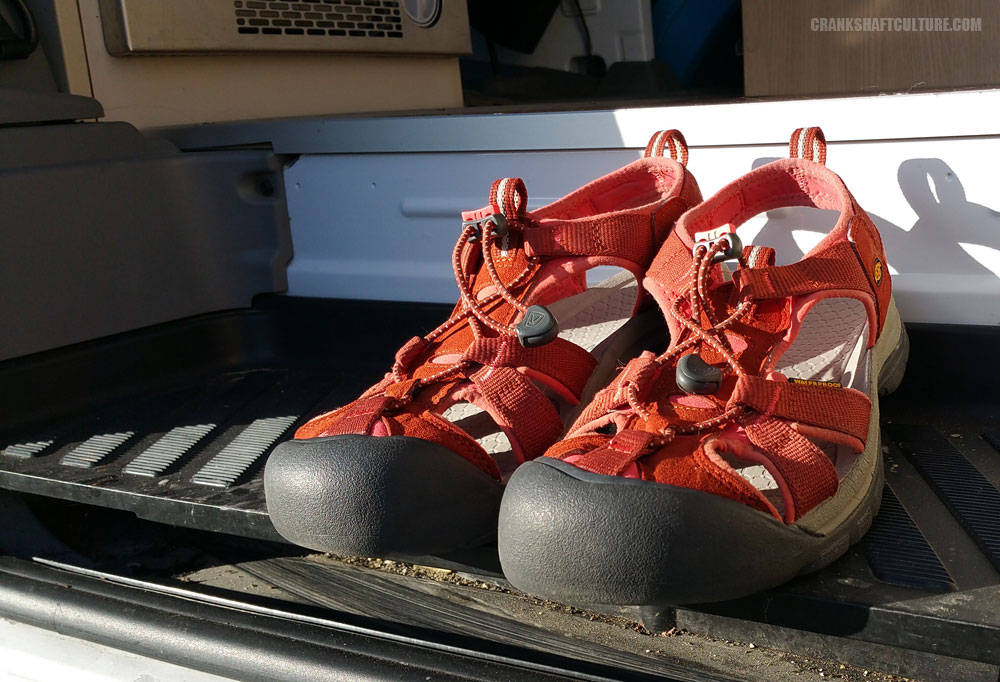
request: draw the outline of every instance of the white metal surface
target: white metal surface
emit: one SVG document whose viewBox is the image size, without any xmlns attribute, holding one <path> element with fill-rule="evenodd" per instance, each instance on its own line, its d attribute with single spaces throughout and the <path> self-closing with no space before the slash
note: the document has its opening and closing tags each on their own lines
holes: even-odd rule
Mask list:
<svg viewBox="0 0 1000 682">
<path fill-rule="evenodd" d="M 61 635 L 51 631 L 0 618 L 0 682 L 225 682 L 230 679 L 201 672 L 86 641 Z"/>
<path fill-rule="evenodd" d="M 520 176 L 527 182 L 530 207 L 537 207 L 639 156 L 639 149 L 504 153 L 325 154 L 304 156 L 286 171 L 286 179 L 295 255 L 288 272 L 290 295 L 422 301 L 454 301 L 457 295 L 450 266 L 450 252 L 459 229 L 459 212 L 484 206 L 490 183 L 495 177 Z M 992 161 L 1000 152 L 1000 136 L 883 140 L 829 144 L 828 165 L 841 176 L 881 230 L 900 310 L 905 321 L 974 324 L 1000 324 L 1000 203 Z M 776 210 L 755 219 L 739 230 L 745 241 L 775 246 L 780 263 L 798 259 L 833 222 L 826 212 L 798 208 Z M 690 166 L 706 197 L 753 167 L 788 154 L 786 145 L 705 146 L 713 139 L 688 136 L 692 146 Z M 653 118 L 640 112 L 621 112 L 621 136 L 635 146 L 644 145 L 652 129 L 673 126 L 677 116 Z M 818 122 L 783 114 L 769 126 L 789 132 L 795 126 Z"/>
<path fill-rule="evenodd" d="M 305 154 L 286 174 L 296 258 L 289 271 L 290 294 L 446 302 L 455 298 L 447 256 L 458 230 L 458 211 L 482 206 L 491 180 L 504 175 L 524 176 L 535 207 L 637 157 L 653 130 L 674 127 L 683 130 L 692 149 L 690 166 L 707 196 L 765 160 L 786 156 L 789 132 L 799 126 L 820 125 L 830 143 L 829 165 L 840 174 L 883 232 L 901 313 L 908 322 L 1000 324 L 1000 208 L 993 160 L 1000 149 L 1000 133 L 994 112 L 1000 109 L 1000 89 L 993 90 L 778 101 L 756 101 L 595 111 L 284 120 L 161 130 L 162 134 L 187 149 L 270 141 L 278 153 Z M 764 241 L 779 248 L 779 260 L 789 261 L 819 239 L 818 226 L 831 220 L 801 209 L 786 209 L 758 218 L 740 231 L 746 242 L 762 228 Z"/>
<path fill-rule="evenodd" d="M 632 151 L 591 152 L 510 154 L 418 154 L 332 155 L 304 156 L 286 171 L 285 180 L 296 256 L 289 269 L 289 293 L 295 295 L 414 301 L 452 301 L 458 296 L 451 268 L 451 251 L 460 228 L 459 212 L 485 206 L 491 182 L 497 177 L 522 176 L 528 184 L 530 210 L 564 195 L 566 188 L 577 186 L 636 157 Z"/>
</svg>

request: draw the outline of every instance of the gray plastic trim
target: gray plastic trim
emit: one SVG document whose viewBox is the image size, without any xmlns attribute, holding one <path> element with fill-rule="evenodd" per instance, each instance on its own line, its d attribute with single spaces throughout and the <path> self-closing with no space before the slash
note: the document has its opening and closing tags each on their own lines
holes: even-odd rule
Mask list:
<svg viewBox="0 0 1000 682">
<path fill-rule="evenodd" d="M 97 100 L 82 96 L 53 92 L 4 88 L 0 87 L 0 125 L 39 123 L 99 118 L 104 116 L 103 107 Z"/>
<path fill-rule="evenodd" d="M 148 140 L 127 124 L 79 123 L 63 125 L 0 128 L 0 289 L 0 319 L 4 319 L 4 334 L 0 336 L 0 360 L 16 357 L 202 313 L 250 306 L 253 296 L 287 289 L 286 267 L 292 252 L 281 164 L 273 154 L 262 150 L 183 153 L 161 139 Z"/>
</svg>

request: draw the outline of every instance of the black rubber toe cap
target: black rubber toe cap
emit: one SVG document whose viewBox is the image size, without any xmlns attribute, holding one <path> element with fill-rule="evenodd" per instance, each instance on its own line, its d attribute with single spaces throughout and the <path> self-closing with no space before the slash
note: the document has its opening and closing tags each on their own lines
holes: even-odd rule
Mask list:
<svg viewBox="0 0 1000 682">
<path fill-rule="evenodd" d="M 296 544 L 313 549 L 354 556 L 420 555 L 481 545 L 495 538 L 498 511 L 503 488 L 501 484 L 456 454 L 439 445 L 415 438 L 396 436 L 341 435 L 314 439 L 287 441 L 276 448 L 267 461 L 264 478 L 267 507 L 272 523 L 282 536 Z"/>
<path fill-rule="evenodd" d="M 678 604 L 732 599 L 781 583 L 796 575 L 840 538 L 813 536 L 740 503 L 703 492 L 659 483 L 594 474 L 552 458 L 541 458 L 519 467 L 508 483 L 500 514 L 498 542 L 503 572 L 515 587 L 543 597 L 583 604 Z"/>
</svg>

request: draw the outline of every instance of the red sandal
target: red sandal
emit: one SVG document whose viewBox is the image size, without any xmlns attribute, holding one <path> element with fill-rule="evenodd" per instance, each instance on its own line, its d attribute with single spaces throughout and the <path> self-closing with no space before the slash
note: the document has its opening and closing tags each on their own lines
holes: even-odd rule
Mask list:
<svg viewBox="0 0 1000 682">
<path fill-rule="evenodd" d="M 487 208 L 463 214 L 463 229 L 453 254 L 453 266 L 461 297 L 450 318 L 424 337 L 414 337 L 400 349 L 387 376 L 352 403 L 311 420 L 270 456 L 264 475 L 268 511 L 277 531 L 292 542 L 314 549 L 352 555 L 426 554 L 482 544 L 495 538 L 497 514 L 505 478 L 520 463 L 539 456 L 562 436 L 577 403 L 585 402 L 615 374 L 619 357 L 634 357 L 650 333 L 663 336 L 654 306 L 645 306 L 637 283 L 680 214 L 702 199 L 695 180 L 685 168 L 687 149 L 677 130 L 655 134 L 642 158 L 545 207 L 529 213 L 525 185 L 519 178 L 506 178 L 493 183 Z M 605 264 L 629 271 L 588 289 L 585 271 Z"/>
<path fill-rule="evenodd" d="M 543 456 L 515 472 L 503 499 L 499 531 L 500 558 L 506 575 L 516 587 L 544 597 L 582 603 L 627 604 L 676 604 L 731 599 L 774 586 L 834 561 L 865 533 L 879 505 L 883 483 L 877 396 L 895 390 L 902 378 L 908 349 L 907 338 L 891 296 L 891 283 L 879 234 L 839 177 L 825 167 L 826 142 L 817 127 L 792 134 L 792 157 L 753 170 L 680 218 L 643 282 L 666 314 L 672 341 L 666 353 L 639 355 L 585 409 L 566 437 Z M 735 228 L 756 214 L 786 205 L 838 210 L 841 217 L 827 236 L 796 264 L 775 267 L 773 248 L 741 245 Z M 739 262 L 733 271 L 722 262 Z"/>
</svg>

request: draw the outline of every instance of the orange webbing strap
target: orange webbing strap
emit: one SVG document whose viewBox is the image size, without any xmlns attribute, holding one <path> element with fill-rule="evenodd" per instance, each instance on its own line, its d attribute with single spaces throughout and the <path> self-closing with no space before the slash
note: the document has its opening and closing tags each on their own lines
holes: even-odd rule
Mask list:
<svg viewBox="0 0 1000 682">
<path fill-rule="evenodd" d="M 743 375 L 737 381 L 726 407 L 743 404 L 764 415 L 815 426 L 849 435 L 864 443 L 868 435 L 871 404 L 869 398 L 859 391 L 830 386 L 817 386 L 769 380 L 757 376 Z"/>
<path fill-rule="evenodd" d="M 612 476 L 619 475 L 631 464 L 649 452 L 649 445 L 657 435 L 647 431 L 635 429 L 626 429 L 614 435 L 603 447 L 597 447 L 586 452 L 581 460 L 575 465 L 590 472 Z"/>
<path fill-rule="evenodd" d="M 765 454 L 780 474 L 787 488 L 793 503 L 793 508 L 784 510 L 786 524 L 793 522 L 822 502 L 835 494 L 839 483 L 837 471 L 828 457 L 804 436 L 796 432 L 787 424 L 777 419 L 767 418 L 744 426 L 747 438 L 759 451 Z"/>
<path fill-rule="evenodd" d="M 682 197 L 670 197 L 652 213 L 645 211 L 612 215 L 592 220 L 545 221 L 538 225 L 532 225 L 524 230 L 525 250 L 529 256 L 606 256 L 621 258 L 646 267 L 659 245 L 657 235 L 665 234 L 665 230 L 689 207 Z"/>
<path fill-rule="evenodd" d="M 492 367 L 526 368 L 541 376 L 535 378 L 548 385 L 557 384 L 574 397 L 575 403 L 579 402 L 597 362 L 593 355 L 576 344 L 558 337 L 545 345 L 527 348 L 507 337 L 479 339 L 471 343 L 461 359 Z"/>
<path fill-rule="evenodd" d="M 543 454 L 548 447 L 562 436 L 564 430 L 560 415 L 551 402 L 531 381 L 515 368 L 485 366 L 470 374 L 470 379 L 478 388 L 483 398 L 490 406 L 489 411 L 500 424 L 510 425 L 525 460 L 533 459 Z"/>
<path fill-rule="evenodd" d="M 525 232 L 526 251 L 531 255 L 623 256 L 633 261 L 639 253 L 650 248 L 652 241 L 649 214 L 627 214 L 595 220 L 581 220 L 567 221 L 530 227 Z"/>
<path fill-rule="evenodd" d="M 643 157 L 665 156 L 664 152 L 668 149 L 670 157 L 685 166 L 688 161 L 688 149 L 685 138 L 681 132 L 675 129 L 658 131 L 652 135 L 644 151 Z"/>
<path fill-rule="evenodd" d="M 322 432 L 311 437 L 323 437 L 336 435 L 357 434 L 366 435 L 370 433 L 375 424 L 389 407 L 396 402 L 395 398 L 384 395 L 380 395 L 359 399 L 344 409 L 337 419 L 328 424 Z"/>
<path fill-rule="evenodd" d="M 835 243 L 819 254 L 807 257 L 791 265 L 751 268 L 741 268 L 732 275 L 740 296 L 755 300 L 769 299 L 810 294 L 826 290 L 856 290 L 870 297 L 874 295 L 866 273 L 862 271 L 857 258 L 850 244 L 846 241 Z"/>
</svg>

